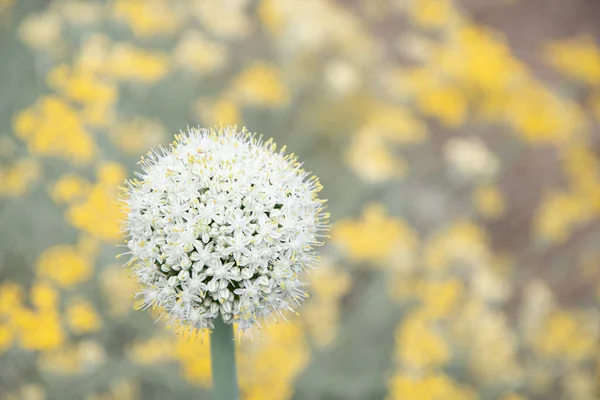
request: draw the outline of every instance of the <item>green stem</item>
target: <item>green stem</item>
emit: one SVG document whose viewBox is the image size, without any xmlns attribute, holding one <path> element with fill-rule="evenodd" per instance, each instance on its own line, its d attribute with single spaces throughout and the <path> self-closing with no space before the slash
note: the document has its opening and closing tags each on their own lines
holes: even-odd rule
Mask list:
<svg viewBox="0 0 600 400">
<path fill-rule="evenodd" d="M 213 387 L 213 400 L 235 400 L 239 399 L 236 371 L 235 351 L 233 325 L 224 323 L 220 317 L 215 318 L 214 327 L 210 337 L 211 355 Z"/>
</svg>

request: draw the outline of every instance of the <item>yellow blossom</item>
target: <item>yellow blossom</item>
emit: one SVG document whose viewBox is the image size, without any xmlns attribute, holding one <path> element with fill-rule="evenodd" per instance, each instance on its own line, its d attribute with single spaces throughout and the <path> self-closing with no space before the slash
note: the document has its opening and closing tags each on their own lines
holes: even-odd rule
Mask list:
<svg viewBox="0 0 600 400">
<path fill-rule="evenodd" d="M 374 104 L 363 129 L 369 131 L 369 135 L 380 135 L 391 142 L 401 144 L 422 143 L 427 137 L 427 131 L 425 125 L 418 119 L 407 109 L 403 107 L 381 102 Z"/>
<path fill-rule="evenodd" d="M 199 336 L 190 334 L 186 332 L 177 336 L 174 345 L 174 356 L 181 364 L 183 371 L 183 376 L 190 382 L 196 385 L 208 387 L 212 379 L 210 357 L 210 344 L 208 335 Z"/>
<path fill-rule="evenodd" d="M 404 366 L 420 370 L 434 368 L 444 364 L 450 359 L 450 350 L 442 335 L 436 332 L 434 325 L 430 323 L 427 315 L 424 312 L 418 311 L 413 313 L 405 319 L 399 325 L 396 331 L 397 356 Z"/>
<path fill-rule="evenodd" d="M 579 36 L 548 43 L 544 50 L 544 57 L 547 62 L 559 71 L 571 78 L 592 85 L 598 85 L 600 81 L 600 52 L 594 40 L 591 36 Z"/>
<path fill-rule="evenodd" d="M 157 146 L 165 141 L 166 134 L 165 129 L 158 121 L 141 117 L 134 117 L 125 121 L 116 124 L 109 129 L 109 139 L 114 147 L 128 154 L 143 154 L 148 148 L 152 148 Z"/>
<path fill-rule="evenodd" d="M 409 264 L 413 262 L 414 254 L 418 241 L 416 234 L 409 225 L 400 219 L 388 217 L 384 205 L 376 203 L 370 203 L 364 209 L 360 220 L 345 219 L 337 222 L 332 229 L 332 240 L 343 248 L 354 262 L 361 262 L 372 261 L 380 265 L 385 265 L 392 260 L 399 264 Z"/>
<path fill-rule="evenodd" d="M 145 341 L 134 343 L 128 353 L 130 358 L 136 363 L 142 365 L 149 365 L 163 363 L 173 359 L 174 343 L 171 337 L 160 337 L 153 337 Z"/>
<path fill-rule="evenodd" d="M 463 290 L 463 286 L 460 280 L 456 279 L 450 279 L 443 281 L 422 281 L 418 282 L 415 291 L 420 300 L 423 302 L 422 311 L 431 318 L 439 318 L 448 316 L 456 305 L 460 297 Z"/>
<path fill-rule="evenodd" d="M 510 328 L 504 314 L 490 308 L 476 296 L 470 299 L 452 322 L 450 333 L 460 351 L 467 356 L 470 372 L 480 383 L 489 384 L 502 382 L 511 384 L 519 381 L 522 377 L 522 369 L 517 357 L 517 343 L 515 334 Z M 491 358 L 494 362 L 490 363 Z"/>
<path fill-rule="evenodd" d="M 448 127 L 455 128 L 462 125 L 467 115 L 467 100 L 463 92 L 460 88 L 451 86 L 436 87 L 420 91 L 417 98 L 417 107 L 424 115 L 437 118 L 443 124 Z"/>
<path fill-rule="evenodd" d="M 473 391 L 466 387 L 458 383 L 452 381 L 448 376 L 439 374 L 420 377 L 414 377 L 407 375 L 402 375 L 398 374 L 391 379 L 390 386 L 390 393 L 387 398 L 389 400 L 417 399 L 422 400 L 438 400 L 442 399 L 463 400 L 475 400 L 478 398 Z"/>
<path fill-rule="evenodd" d="M 240 389 L 243 398 L 267 400 L 275 400 L 292 397 L 293 392 L 293 382 L 297 375 L 305 368 L 310 356 L 310 351 L 302 329 L 296 324 L 279 323 L 261 331 L 261 336 L 245 343 L 239 354 L 239 365 L 238 363 Z"/>
<path fill-rule="evenodd" d="M 564 358 L 574 360 L 579 360 L 586 357 L 590 357 L 596 347 L 596 337 L 594 333 L 587 330 L 583 323 L 585 316 L 578 313 L 570 312 L 559 310 L 550 315 L 545 324 L 540 331 L 538 336 L 532 343 L 533 347 L 541 354 L 553 357 Z"/>
<path fill-rule="evenodd" d="M 14 335 L 12 331 L 7 325 L 0 323 L 0 355 L 2 354 L 12 346 Z"/>
<path fill-rule="evenodd" d="M 178 44 L 174 50 L 173 57 L 176 62 L 183 67 L 201 74 L 207 74 L 216 71 L 223 67 L 227 59 L 227 52 L 226 47 L 215 42 L 208 40 L 200 31 L 194 30 L 189 30 L 183 34 Z"/>
<path fill-rule="evenodd" d="M 245 104 L 258 106 L 273 107 L 285 105 L 289 100 L 290 95 L 289 90 L 283 81 L 279 69 L 275 66 L 263 61 L 256 61 L 235 78 L 231 91 L 235 97 Z"/>
<path fill-rule="evenodd" d="M 301 316 L 305 322 L 317 346 L 323 347 L 333 342 L 338 332 L 341 308 L 339 302 L 340 298 L 350 290 L 351 278 L 349 274 L 342 269 L 326 264 L 322 263 L 319 268 L 307 275 L 307 281 L 311 288 L 310 298 L 304 306 Z"/>
<path fill-rule="evenodd" d="M 510 48 L 498 33 L 477 25 L 466 24 L 455 30 L 452 37 L 453 42 L 451 46 L 446 46 L 440 49 L 439 59 L 435 60 L 444 73 L 462 82 L 466 89 L 477 89 L 481 95 L 505 93 L 515 85 L 527 77 L 525 66 L 515 57 L 511 53 Z"/>
<path fill-rule="evenodd" d="M 379 135 L 374 135 L 372 130 L 363 130 L 353 136 L 346 155 L 346 159 L 357 175 L 366 182 L 383 182 L 392 179 L 403 177 L 407 172 L 408 167 L 403 158 L 394 154 L 390 151 L 389 144 Z"/>
<path fill-rule="evenodd" d="M 74 247 L 65 245 L 59 245 L 48 249 L 43 252 L 38 259 L 36 265 L 37 272 L 39 276 L 49 278 L 61 286 L 67 288 L 85 281 L 91 277 L 92 271 L 92 266 L 88 260 L 78 253 Z"/>
<path fill-rule="evenodd" d="M 84 299 L 74 299 L 68 305 L 66 311 L 66 319 L 71 331 L 76 334 L 95 332 L 99 330 L 101 326 L 101 322 L 100 318 L 92 306 L 90 302 Z"/>
<path fill-rule="evenodd" d="M 192 112 L 196 115 L 198 119 L 212 125 L 235 125 L 241 122 L 241 117 L 238 104 L 233 100 L 226 98 L 220 98 L 213 101 L 206 99 L 200 99 L 192 106 Z"/>
<path fill-rule="evenodd" d="M 161 53 L 150 52 L 125 42 L 115 44 L 107 57 L 106 61 L 102 66 L 102 72 L 108 76 L 118 79 L 144 83 L 153 83 L 159 81 L 169 72 L 170 66 L 169 58 L 165 55 Z"/>
<path fill-rule="evenodd" d="M 58 312 L 46 312 L 34 313 L 28 310 L 24 310 L 16 319 L 19 333 L 19 343 L 24 349 L 45 351 L 54 349 L 61 345 L 65 339 L 64 333 L 60 324 L 60 318 Z"/>
<path fill-rule="evenodd" d="M 100 279 L 101 287 L 109 306 L 110 313 L 114 316 L 121 316 L 125 315 L 133 309 L 132 293 L 136 293 L 139 289 L 134 278 L 124 269 L 119 266 L 113 265 L 102 269 L 104 270 Z"/>
<path fill-rule="evenodd" d="M 456 12 L 450 0 L 413 0 L 409 3 L 408 10 L 409 15 L 415 23 L 424 28 L 441 28 L 451 23 L 456 17 Z"/>
<path fill-rule="evenodd" d="M 67 344 L 56 349 L 42 354 L 38 361 L 40 367 L 53 373 L 57 373 L 67 375 L 78 375 L 84 373 L 88 373 L 105 361 L 106 355 L 105 351 L 101 344 L 92 340 L 82 340 L 75 344 Z"/>
<path fill-rule="evenodd" d="M 27 158 L 16 160 L 13 164 L 6 167 L 0 167 L 0 197 L 5 196 L 9 196 L 14 197 L 23 196 L 27 191 L 39 177 L 40 173 L 40 168 L 39 164 L 36 160 Z"/>
<path fill-rule="evenodd" d="M 283 30 L 285 26 L 285 18 L 282 12 L 280 5 L 277 0 L 261 0 L 258 6 L 258 16 L 261 22 L 270 33 L 274 35 L 279 35 Z"/>
<path fill-rule="evenodd" d="M 102 80 L 93 74 L 90 70 L 80 69 L 73 70 L 64 64 L 56 67 L 48 74 L 48 84 L 53 88 L 61 92 L 67 97 L 76 101 L 84 103 L 95 103 L 105 105 L 114 103 L 117 97 L 116 87 L 110 83 Z"/>
<path fill-rule="evenodd" d="M 119 230 L 118 222 L 122 219 L 123 215 L 115 199 L 118 185 L 123 182 L 125 175 L 125 171 L 121 165 L 113 162 L 101 164 L 98 170 L 98 177 L 99 181 L 91 188 L 88 194 L 81 202 L 73 204 L 69 209 L 67 214 L 67 218 L 70 223 L 77 228 L 82 230 L 101 240 L 112 242 L 119 240 L 122 236 Z"/>
<path fill-rule="evenodd" d="M 43 312 L 48 311 L 56 310 L 58 306 L 59 296 L 55 288 L 51 285 L 45 282 L 36 282 L 31 289 L 31 303 L 39 310 Z"/>
<path fill-rule="evenodd" d="M 79 175 L 71 174 L 64 174 L 50 189 L 50 195 L 55 202 L 60 203 L 69 203 L 82 198 L 88 191 L 90 186 L 89 182 Z"/>
<path fill-rule="evenodd" d="M 26 142 L 31 153 L 49 156 L 63 157 L 76 163 L 86 163 L 92 160 L 95 150 L 94 141 L 85 129 L 78 113 L 62 99 L 54 96 L 45 96 L 40 98 L 34 106 L 17 114 L 13 122 L 16 135 Z"/>
<path fill-rule="evenodd" d="M 591 216 L 586 199 L 572 194 L 556 192 L 547 195 L 539 207 L 536 214 L 534 225 L 536 235 L 552 242 L 563 242 L 569 237 L 574 228 L 585 221 Z"/>
<path fill-rule="evenodd" d="M 23 292 L 22 288 L 18 285 L 14 283 L 10 282 L 5 282 L 0 285 L 0 317 L 5 316 L 9 316 L 18 311 L 22 307 L 23 297 Z"/>
<path fill-rule="evenodd" d="M 558 144 L 563 143 L 585 127 L 586 122 L 582 113 L 578 106 L 572 101 L 560 98 L 537 83 L 533 83 L 529 85 L 524 85 L 518 93 L 514 93 L 514 97 L 507 103 L 506 115 L 519 136 L 528 142 L 535 143 L 549 143 Z"/>
<path fill-rule="evenodd" d="M 161 0 L 115 0 L 113 7 L 114 16 L 128 25 L 136 36 L 144 38 L 151 37 L 157 35 L 168 35 L 173 33 L 178 29 L 181 24 L 182 16 L 176 4 Z"/>
<path fill-rule="evenodd" d="M 600 162 L 591 150 L 590 144 L 582 141 L 570 146 L 564 150 L 564 163 L 565 171 L 569 180 L 569 185 L 571 189 L 583 203 L 587 203 L 589 208 L 589 212 L 597 216 L 600 212 Z"/>
<path fill-rule="evenodd" d="M 428 269 L 437 270 L 447 267 L 453 262 L 461 261 L 466 262 L 473 267 L 489 262 L 490 254 L 487 244 L 487 239 L 484 231 L 478 226 L 468 221 L 458 221 L 453 224 L 432 235 L 425 244 L 423 258 L 424 264 Z"/>
</svg>

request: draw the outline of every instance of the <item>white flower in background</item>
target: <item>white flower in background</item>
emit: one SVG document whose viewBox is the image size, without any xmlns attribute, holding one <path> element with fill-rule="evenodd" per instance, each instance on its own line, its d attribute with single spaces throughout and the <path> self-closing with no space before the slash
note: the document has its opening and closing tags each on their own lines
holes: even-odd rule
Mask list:
<svg viewBox="0 0 600 400">
<path fill-rule="evenodd" d="M 314 250 L 328 229 L 328 214 L 323 212 L 325 201 L 318 199 L 317 194 L 321 188 L 317 178 L 304 171 L 293 155 L 284 155 L 285 148 L 278 152 L 271 140 L 266 142 L 245 131 L 238 132 L 232 127 L 222 129 L 191 129 L 176 138 L 170 148 L 150 152 L 147 159 L 142 159 L 143 173 L 128 183 L 123 201 L 128 210 L 126 229 L 134 275 L 142 287 L 139 305 L 144 308 L 158 307 L 170 321 L 199 328 L 212 328 L 214 318 L 220 317 L 227 323 L 238 323 L 240 329 L 246 330 L 263 317 L 281 315 L 284 310 L 293 310 L 307 295 L 297 276 L 302 270 L 312 266 L 317 259 Z"/>
<path fill-rule="evenodd" d="M 449 140 L 444 147 L 444 155 L 446 160 L 453 170 L 458 173 L 461 177 L 469 179 L 494 177 L 499 169 L 499 162 L 495 156 L 488 148 L 482 140 L 476 137 L 468 138 L 454 138 Z"/>
<path fill-rule="evenodd" d="M 339 96 L 345 96 L 354 93 L 359 87 L 361 83 L 361 78 L 359 73 L 355 67 L 351 63 L 338 60 L 336 61 L 332 61 L 326 64 L 324 68 L 324 79 L 327 86 L 334 95 Z"/>
</svg>

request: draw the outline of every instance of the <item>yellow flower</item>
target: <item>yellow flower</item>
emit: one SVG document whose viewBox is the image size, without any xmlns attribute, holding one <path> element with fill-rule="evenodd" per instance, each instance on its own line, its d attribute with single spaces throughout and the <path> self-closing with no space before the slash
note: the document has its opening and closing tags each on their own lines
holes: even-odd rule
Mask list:
<svg viewBox="0 0 600 400">
<path fill-rule="evenodd" d="M 438 334 L 428 318 L 425 312 L 418 311 L 414 312 L 400 323 L 396 331 L 396 341 L 397 357 L 402 363 L 402 365 L 412 369 L 425 370 L 440 366 L 446 363 L 450 357 L 450 350 L 442 335 Z"/>
<path fill-rule="evenodd" d="M 461 309 L 452 320 L 448 337 L 452 338 L 458 350 L 466 356 L 470 373 L 482 384 L 504 383 L 511 384 L 518 382 L 522 379 L 522 370 L 517 357 L 517 340 L 506 319 L 505 315 L 489 307 L 485 301 L 477 296 L 472 298 Z M 495 361 L 491 364 L 490 359 Z"/>
<path fill-rule="evenodd" d="M 484 185 L 476 187 L 473 193 L 473 202 L 477 211 L 483 216 L 487 218 L 496 218 L 502 215 L 505 211 L 505 203 L 504 196 L 496 186 L 490 185 Z"/>
<path fill-rule="evenodd" d="M 271 34 L 275 35 L 279 35 L 283 30 L 285 26 L 285 18 L 280 7 L 277 0 L 261 0 L 258 6 L 258 17 L 260 21 Z"/>
<path fill-rule="evenodd" d="M 222 45 L 207 39 L 200 31 L 194 30 L 189 30 L 183 34 L 173 53 L 173 57 L 176 62 L 183 67 L 201 74 L 206 74 L 211 73 L 222 68 L 227 60 L 227 48 Z"/>
<path fill-rule="evenodd" d="M 343 248 L 348 254 L 351 260 L 355 262 L 362 262 L 371 261 L 384 266 L 391 262 L 407 265 L 412 264 L 418 241 L 417 235 L 410 226 L 400 219 L 391 218 L 387 216 L 385 207 L 381 204 L 371 203 L 364 208 L 361 219 L 357 220 L 348 219 L 337 222 L 332 229 L 332 240 Z"/>
<path fill-rule="evenodd" d="M 282 80 L 279 69 L 275 66 L 263 61 L 256 61 L 235 78 L 231 89 L 234 97 L 245 104 L 257 106 L 273 107 L 285 105 L 289 100 L 290 94 L 288 88 Z"/>
<path fill-rule="evenodd" d="M 552 242 L 563 242 L 569 237 L 573 229 L 578 225 L 586 221 L 591 215 L 586 199 L 572 194 L 556 192 L 548 194 L 539 207 L 536 214 L 534 224 L 536 235 Z"/>
<path fill-rule="evenodd" d="M 346 154 L 346 159 L 357 175 L 366 182 L 383 182 L 392 179 L 401 178 L 406 174 L 408 167 L 403 158 L 392 153 L 388 143 L 377 133 L 370 129 L 363 129 L 353 136 Z"/>
<path fill-rule="evenodd" d="M 82 299 L 75 299 L 70 302 L 66 310 L 66 319 L 71 331 L 76 334 L 95 332 L 99 330 L 101 326 L 101 322 L 100 318 L 89 301 Z"/>
<path fill-rule="evenodd" d="M 53 200 L 58 203 L 69 203 L 82 198 L 88 191 L 90 186 L 89 182 L 79 175 L 71 174 L 64 174 L 50 189 L 50 195 Z"/>
<path fill-rule="evenodd" d="M 521 88 L 519 92 L 515 92 L 507 105 L 506 114 L 510 123 L 515 129 L 517 134 L 527 141 L 533 143 L 548 143 L 559 144 L 563 143 L 585 127 L 586 121 L 579 107 L 572 101 L 560 98 L 537 83 L 532 83 Z"/>
<path fill-rule="evenodd" d="M 124 217 L 116 201 L 117 190 L 117 186 L 123 182 L 125 177 L 125 172 L 123 168 L 120 164 L 109 162 L 101 165 L 98 170 L 98 182 L 92 187 L 87 195 L 79 202 L 72 204 L 67 213 L 67 218 L 70 223 L 77 228 L 101 240 L 112 242 L 118 241 L 122 236 L 117 223 Z"/>
<path fill-rule="evenodd" d="M 169 58 L 165 54 L 150 52 L 137 47 L 130 43 L 116 43 L 113 47 L 102 66 L 102 72 L 108 76 L 123 80 L 127 80 L 144 83 L 153 83 L 162 79 L 169 72 L 170 66 Z"/>
<path fill-rule="evenodd" d="M 443 281 L 419 281 L 415 289 L 419 299 L 423 302 L 422 307 L 422 312 L 431 318 L 441 318 L 449 315 L 456 305 L 463 291 L 463 286 L 460 280 L 454 278 Z"/>
<path fill-rule="evenodd" d="M 591 146 L 587 143 L 582 141 L 570 146 L 564 150 L 564 166 L 569 182 L 571 190 L 582 202 L 587 203 L 591 213 L 598 215 L 600 212 L 600 162 L 591 150 Z"/>
<path fill-rule="evenodd" d="M 130 119 L 119 123 L 110 128 L 108 135 L 112 145 L 116 148 L 128 154 L 143 154 L 149 148 L 157 147 L 160 144 L 165 142 L 166 133 L 164 128 L 159 122 L 152 119 L 148 119 L 141 117 L 134 117 Z"/>
<path fill-rule="evenodd" d="M 56 310 L 58 308 L 59 300 L 59 296 L 57 290 L 53 286 L 48 283 L 44 282 L 36 282 L 31 289 L 31 303 L 39 310 L 43 312 L 48 311 Z"/>
<path fill-rule="evenodd" d="M 319 268 L 307 275 L 307 281 L 311 288 L 310 297 L 304 306 L 301 316 L 305 322 L 311 335 L 317 346 L 323 347 L 333 342 L 338 332 L 339 327 L 338 325 L 341 309 L 339 299 L 350 290 L 351 282 L 351 276 L 344 270 L 326 263 L 321 263 Z"/>
<path fill-rule="evenodd" d="M 180 27 L 182 20 L 182 14 L 175 12 L 179 10 L 176 5 L 167 1 L 157 0 L 115 0 L 113 7 L 114 15 L 117 19 L 127 23 L 135 35 L 139 37 L 146 38 L 158 35 L 168 35 L 173 33 Z"/>
<path fill-rule="evenodd" d="M 453 224 L 432 235 L 426 242 L 423 252 L 423 261 L 426 268 L 433 270 L 439 270 L 448 267 L 454 262 L 461 262 L 469 264 L 472 268 L 489 263 L 490 259 L 490 252 L 487 246 L 487 238 L 485 233 L 482 228 L 468 221 L 458 221 Z"/>
<path fill-rule="evenodd" d="M 427 116 L 435 117 L 443 124 L 448 127 L 455 128 L 462 125 L 466 117 L 468 104 L 464 94 L 460 88 L 452 86 L 440 86 L 420 91 L 416 100 L 418 109 Z"/>
<path fill-rule="evenodd" d="M 304 369 L 310 358 L 310 349 L 306 341 L 303 330 L 296 324 L 277 324 L 261 331 L 261 335 L 246 342 L 239 353 L 239 361 L 238 365 L 241 397 L 259 400 L 274 400 L 291 398 L 293 393 L 293 383 L 298 374 Z"/>
<path fill-rule="evenodd" d="M 390 382 L 390 393 L 386 400 L 402 400 L 406 399 L 425 400 L 438 400 L 442 399 L 455 400 L 474 400 L 478 398 L 474 392 L 467 387 L 452 381 L 448 376 L 441 374 L 429 375 L 422 377 L 396 374 Z"/>
<path fill-rule="evenodd" d="M 453 33 L 453 45 L 449 45 L 442 48 L 437 63 L 443 72 L 460 80 L 466 88 L 475 88 L 484 96 L 492 94 L 504 93 L 527 77 L 525 66 L 512 55 L 509 47 L 499 34 L 481 26 L 467 24 L 462 26 Z"/>
<path fill-rule="evenodd" d="M 63 93 L 66 97 L 82 103 L 88 103 L 106 105 L 114 103 L 117 98 L 117 90 L 115 86 L 96 77 L 90 70 L 81 69 L 71 70 L 68 66 L 63 64 L 56 67 L 49 73 L 47 79 L 49 86 Z"/>
<path fill-rule="evenodd" d="M 110 266 L 103 269 L 103 273 L 100 279 L 101 288 L 108 303 L 111 315 L 116 316 L 121 316 L 125 315 L 133 309 L 132 293 L 137 293 L 139 289 L 134 278 L 130 276 L 130 273 L 120 266 Z"/>
<path fill-rule="evenodd" d="M 60 317 L 58 312 L 45 312 L 35 313 L 29 310 L 23 310 L 16 319 L 16 323 L 18 327 L 18 331 L 19 343 L 24 349 L 46 351 L 54 349 L 60 346 L 65 341 L 65 336 L 60 323 Z"/>
<path fill-rule="evenodd" d="M 5 196 L 12 196 L 14 197 L 23 196 L 32 185 L 38 178 L 40 174 L 40 167 L 38 162 L 33 159 L 24 158 L 16 161 L 14 164 L 4 168 L 0 167 L 0 197 Z"/>
<path fill-rule="evenodd" d="M 74 247 L 65 245 L 59 245 L 48 249 L 43 252 L 38 259 L 36 265 L 37 272 L 39 276 L 49 278 L 61 286 L 67 288 L 85 281 L 91 277 L 92 271 L 92 266 L 89 261 L 80 254 Z"/>
<path fill-rule="evenodd" d="M 238 104 L 233 100 L 226 98 L 220 98 L 213 101 L 204 98 L 199 100 L 192 106 L 192 111 L 198 119 L 209 125 L 236 125 L 240 123 L 241 117 Z"/>
<path fill-rule="evenodd" d="M 191 383 L 204 387 L 209 387 L 212 379 L 210 357 L 210 339 L 208 335 L 200 337 L 185 332 L 176 336 L 174 347 L 174 356 L 181 364 L 183 371 L 183 376 Z"/>
<path fill-rule="evenodd" d="M 7 282 L 0 285 L 0 317 L 5 316 L 9 316 L 18 311 L 22 306 L 23 296 L 23 292 L 21 287 L 16 284 L 9 282 Z"/>
<path fill-rule="evenodd" d="M 11 329 L 5 324 L 0 323 L 0 355 L 2 354 L 12 346 L 14 338 L 14 335 Z"/>
<path fill-rule="evenodd" d="M 164 337 L 153 337 L 143 342 L 137 342 L 132 345 L 128 352 L 129 357 L 136 363 L 140 365 L 150 365 L 167 362 L 173 359 L 174 351 L 174 343 L 171 337 Z"/>
<path fill-rule="evenodd" d="M 585 323 L 585 315 L 560 310 L 553 313 L 546 321 L 545 326 L 541 329 L 537 338 L 533 341 L 532 345 L 540 354 L 552 357 L 569 360 L 578 360 L 591 357 L 596 346 L 596 339 L 594 334 L 586 330 Z"/>
<path fill-rule="evenodd" d="M 367 131 L 373 136 L 377 135 L 394 143 L 402 144 L 421 143 L 427 138 L 427 131 L 425 125 L 418 119 L 407 109 L 403 107 L 381 102 L 373 104 L 371 112 L 368 116 L 364 127 L 360 132 Z"/>
<path fill-rule="evenodd" d="M 600 81 L 600 51 L 596 45 L 594 39 L 590 36 L 579 36 L 559 41 L 547 43 L 543 54 L 546 61 L 560 72 L 576 80 L 593 85 L 598 85 Z"/>
<path fill-rule="evenodd" d="M 412 20 L 422 28 L 437 29 L 448 25 L 456 19 L 456 11 L 451 1 L 449 0 L 412 0 L 409 5 L 408 12 Z"/>
<path fill-rule="evenodd" d="M 27 142 L 29 151 L 33 154 L 62 157 L 76 163 L 87 163 L 91 160 L 95 152 L 95 145 L 93 140 L 85 129 L 78 113 L 60 98 L 53 96 L 45 96 L 40 98 L 34 106 L 17 114 L 13 122 L 16 136 Z"/>
</svg>

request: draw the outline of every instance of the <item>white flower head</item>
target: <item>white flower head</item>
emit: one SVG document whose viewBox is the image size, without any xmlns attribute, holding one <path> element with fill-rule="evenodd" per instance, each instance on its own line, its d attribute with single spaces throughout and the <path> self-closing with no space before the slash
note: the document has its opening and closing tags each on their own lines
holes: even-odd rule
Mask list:
<svg viewBox="0 0 600 400">
<path fill-rule="evenodd" d="M 233 127 L 204 129 L 192 128 L 178 136 L 169 149 L 162 148 L 151 152 L 141 162 L 143 172 L 137 174 L 138 179 L 128 181 L 123 201 L 128 213 L 125 225 L 131 258 L 128 263 L 141 287 L 139 306 L 143 308 L 159 308 L 170 321 L 197 328 L 212 328 L 214 318 L 221 318 L 227 323 L 237 323 L 240 330 L 247 330 L 262 318 L 282 315 L 283 310 L 294 310 L 307 295 L 298 277 L 301 271 L 312 266 L 316 259 L 315 248 L 328 229 L 328 214 L 324 212 L 325 202 L 316 197 L 321 188 L 317 178 L 304 171 L 294 155 L 285 155 L 285 148 L 278 152 L 274 143 Z"/>
</svg>

